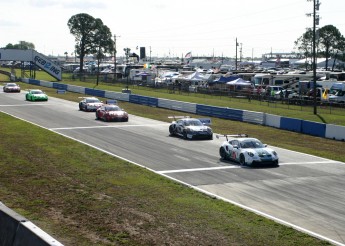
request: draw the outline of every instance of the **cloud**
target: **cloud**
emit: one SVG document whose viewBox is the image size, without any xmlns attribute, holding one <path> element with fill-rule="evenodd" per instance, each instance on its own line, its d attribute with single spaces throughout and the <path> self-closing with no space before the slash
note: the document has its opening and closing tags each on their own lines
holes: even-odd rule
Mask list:
<svg viewBox="0 0 345 246">
<path fill-rule="evenodd" d="M 7 20 L 0 19 L 0 26 L 4 28 L 12 27 L 16 26 L 17 28 L 18 24 L 17 22 L 14 22 Z"/>
<path fill-rule="evenodd" d="M 49 7 L 58 7 L 68 9 L 76 9 L 80 10 L 91 9 L 99 9 L 106 8 L 106 5 L 102 2 L 95 1 L 89 0 L 72 0 L 74 1 L 66 0 L 44 0 L 46 1 L 38 0 L 29 0 L 29 3 L 31 7 L 38 7 L 42 8 Z"/>
</svg>

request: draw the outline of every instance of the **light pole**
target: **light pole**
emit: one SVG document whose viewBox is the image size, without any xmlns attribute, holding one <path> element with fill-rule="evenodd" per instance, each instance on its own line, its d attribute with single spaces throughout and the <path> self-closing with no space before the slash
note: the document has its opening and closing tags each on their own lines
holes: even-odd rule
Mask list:
<svg viewBox="0 0 345 246">
<path fill-rule="evenodd" d="M 319 6 L 320 6 L 319 0 L 307 0 L 309 1 L 313 1 L 313 14 L 312 12 L 313 18 L 313 31 L 312 29 L 313 37 L 313 51 L 312 49 L 313 57 L 313 67 L 312 65 L 313 71 L 313 100 L 314 110 L 314 114 L 317 114 L 317 100 L 316 95 L 317 97 L 316 84 L 316 68 L 317 64 L 316 49 L 316 25 L 320 24 L 319 23 L 319 17 L 316 12 L 317 11 L 319 10 Z M 306 14 L 309 16 L 312 14 Z"/>
<path fill-rule="evenodd" d="M 116 49 L 116 38 L 121 36 L 118 36 L 114 35 L 114 79 L 118 78 L 115 76 L 117 76 L 116 74 L 117 70 L 116 57 L 117 50 Z"/>
<path fill-rule="evenodd" d="M 235 71 L 237 71 L 237 47 L 238 45 L 237 40 L 237 36 L 236 39 L 236 49 L 235 62 Z"/>
<path fill-rule="evenodd" d="M 151 49 L 151 45 L 150 48 L 150 64 L 151 62 L 151 51 L 152 53 Z"/>
</svg>

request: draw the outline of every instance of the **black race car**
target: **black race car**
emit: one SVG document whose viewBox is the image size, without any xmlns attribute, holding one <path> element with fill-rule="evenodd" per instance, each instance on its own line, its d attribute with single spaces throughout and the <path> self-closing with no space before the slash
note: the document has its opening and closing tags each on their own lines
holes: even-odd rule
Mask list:
<svg viewBox="0 0 345 246">
<path fill-rule="evenodd" d="M 171 136 L 180 136 L 184 138 L 185 139 L 207 139 L 212 140 L 213 138 L 213 133 L 212 129 L 208 126 L 210 123 L 210 119 L 201 119 L 193 118 L 182 116 L 172 116 L 168 118 L 174 118 L 174 120 L 169 127 L 169 132 Z"/>
</svg>

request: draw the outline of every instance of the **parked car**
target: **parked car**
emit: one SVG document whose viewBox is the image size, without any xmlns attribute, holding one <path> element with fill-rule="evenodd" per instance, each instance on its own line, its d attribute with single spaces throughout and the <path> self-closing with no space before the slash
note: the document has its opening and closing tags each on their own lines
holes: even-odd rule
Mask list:
<svg viewBox="0 0 345 246">
<path fill-rule="evenodd" d="M 283 90 L 285 89 L 281 86 L 267 86 L 265 89 L 266 95 L 269 96 L 273 96 L 273 98 L 275 94 L 279 91 Z"/>
<path fill-rule="evenodd" d="M 334 95 L 330 95 L 329 98 L 329 102 L 341 103 L 345 103 L 345 91 L 337 91 Z"/>
<path fill-rule="evenodd" d="M 292 98 L 293 93 L 296 93 L 293 90 L 289 89 L 285 89 L 275 92 L 275 99 L 281 100 L 284 99 L 288 99 Z"/>
</svg>

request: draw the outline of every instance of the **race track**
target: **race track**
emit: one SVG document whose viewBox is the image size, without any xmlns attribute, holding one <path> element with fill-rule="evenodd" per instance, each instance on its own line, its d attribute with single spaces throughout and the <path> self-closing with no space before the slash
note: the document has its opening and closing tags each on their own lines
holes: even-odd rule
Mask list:
<svg viewBox="0 0 345 246">
<path fill-rule="evenodd" d="M 327 240 L 336 245 L 345 245 L 345 163 L 335 161 L 274 147 L 280 156 L 280 167 L 250 168 L 242 167 L 235 163 L 220 161 L 218 152 L 220 144 L 225 139 L 218 139 L 202 141 L 189 141 L 169 136 L 167 123 L 130 115 L 129 122 L 113 122 L 107 123 L 95 120 L 95 113 L 79 111 L 77 103 L 50 97 L 48 102 L 25 102 L 24 92 L 11 94 L 0 92 L 0 111 L 32 123 L 87 144 L 105 152 L 145 167 L 155 172 L 183 183 L 208 194 L 233 203 L 262 215 L 320 238 Z"/>
</svg>

